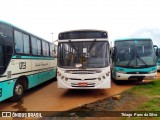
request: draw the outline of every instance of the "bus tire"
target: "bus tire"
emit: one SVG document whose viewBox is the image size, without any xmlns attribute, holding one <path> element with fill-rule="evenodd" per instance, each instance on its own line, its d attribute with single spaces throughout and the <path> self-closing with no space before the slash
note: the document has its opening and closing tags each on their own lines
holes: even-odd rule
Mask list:
<svg viewBox="0 0 160 120">
<path fill-rule="evenodd" d="M 118 85 L 120 85 L 124 83 L 124 80 L 117 80 L 112 77 L 113 82 Z"/>
<path fill-rule="evenodd" d="M 19 81 L 18 80 L 15 84 L 14 88 L 13 95 L 9 100 L 13 102 L 19 101 L 23 96 L 25 88 L 24 87 L 23 83 Z"/>
<path fill-rule="evenodd" d="M 125 81 L 121 80 L 115 80 L 114 78 L 114 83 L 118 85 L 124 84 L 122 83 Z"/>
</svg>

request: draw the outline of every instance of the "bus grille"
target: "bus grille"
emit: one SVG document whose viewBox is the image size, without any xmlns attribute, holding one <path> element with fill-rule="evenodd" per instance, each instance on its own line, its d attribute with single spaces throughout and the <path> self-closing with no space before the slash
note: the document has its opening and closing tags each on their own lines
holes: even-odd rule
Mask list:
<svg viewBox="0 0 160 120">
<path fill-rule="evenodd" d="M 82 79 L 74 78 L 68 78 L 71 80 L 80 80 Z"/>
<path fill-rule="evenodd" d="M 125 74 L 148 74 L 148 72 L 128 72 Z"/>
<path fill-rule="evenodd" d="M 86 80 L 96 80 L 98 78 L 89 78 L 87 79 L 83 79 Z"/>
<path fill-rule="evenodd" d="M 93 74 L 95 73 L 87 72 L 75 72 L 73 73 L 71 74 Z"/>
<path fill-rule="evenodd" d="M 90 74 L 101 73 L 101 71 L 99 70 L 66 70 L 65 73 L 76 74 Z"/>
<path fill-rule="evenodd" d="M 73 78 L 68 78 L 71 80 L 96 80 L 98 78 L 89 78 L 85 79 Z"/>
</svg>

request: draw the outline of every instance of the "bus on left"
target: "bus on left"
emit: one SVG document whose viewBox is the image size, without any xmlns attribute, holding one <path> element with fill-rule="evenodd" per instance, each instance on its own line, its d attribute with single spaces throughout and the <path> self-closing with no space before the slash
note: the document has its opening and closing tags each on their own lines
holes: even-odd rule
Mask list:
<svg viewBox="0 0 160 120">
<path fill-rule="evenodd" d="M 53 44 L 43 39 L 23 30 L 9 23 L 2 21 L 0 21 L 0 102 L 4 100 L 9 98 L 12 101 L 16 101 L 20 100 L 23 96 L 24 92 L 25 91 L 40 84 L 53 78 L 56 76 L 56 70 L 57 64 L 56 59 L 54 53 L 54 49 Z"/>
</svg>

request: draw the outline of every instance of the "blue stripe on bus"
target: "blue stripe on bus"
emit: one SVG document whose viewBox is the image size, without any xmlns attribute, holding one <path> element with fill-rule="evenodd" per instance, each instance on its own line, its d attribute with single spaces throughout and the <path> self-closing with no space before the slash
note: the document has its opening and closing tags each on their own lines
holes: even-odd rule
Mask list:
<svg viewBox="0 0 160 120">
<path fill-rule="evenodd" d="M 41 73 L 33 75 L 28 76 L 28 89 L 32 88 L 33 87 L 46 81 L 56 76 L 56 70 L 51 70 L 49 71 L 48 71 Z"/>
<path fill-rule="evenodd" d="M 54 60 L 56 58 L 52 57 L 48 57 L 36 56 L 23 56 L 19 55 L 16 55 L 12 56 L 12 59 L 37 59 L 50 60 Z"/>
<path fill-rule="evenodd" d="M 136 68 L 138 69 L 131 68 L 117 67 L 115 67 L 116 71 L 129 72 L 147 72 L 156 71 L 157 70 L 157 66 L 153 66 L 155 67 L 143 68 Z"/>
</svg>

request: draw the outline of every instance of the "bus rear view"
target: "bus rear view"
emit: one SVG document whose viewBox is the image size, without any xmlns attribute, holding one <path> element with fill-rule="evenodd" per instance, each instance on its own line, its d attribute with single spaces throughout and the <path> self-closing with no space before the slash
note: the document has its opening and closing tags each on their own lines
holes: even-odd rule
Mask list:
<svg viewBox="0 0 160 120">
<path fill-rule="evenodd" d="M 148 80 L 154 79 L 157 75 L 157 66 L 156 64 L 157 60 L 157 56 L 156 56 L 152 41 L 151 39 L 143 38 L 136 39 L 134 38 L 129 38 L 131 39 L 126 39 L 116 40 L 114 43 L 114 51 L 113 64 L 112 77 L 116 80 L 137 80 L 141 81 L 144 79 L 150 79 Z"/>
<path fill-rule="evenodd" d="M 110 75 L 109 50 L 108 35 L 106 31 L 92 30 L 74 30 L 76 31 L 71 31 L 63 32 L 59 34 L 58 47 L 58 67 L 57 74 L 58 86 L 59 88 L 80 89 L 97 89 L 110 88 L 111 84 Z"/>
</svg>

